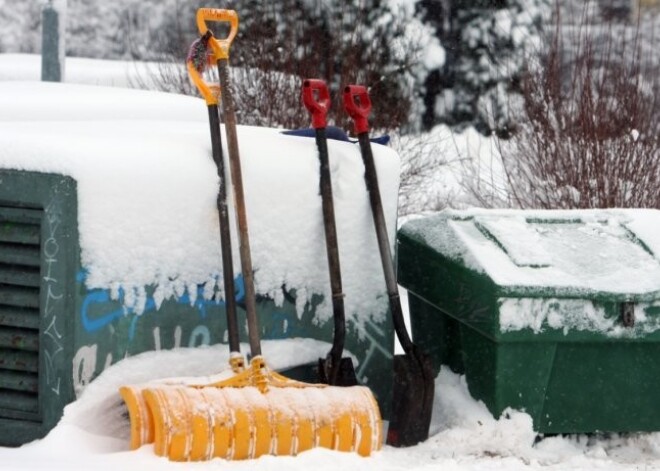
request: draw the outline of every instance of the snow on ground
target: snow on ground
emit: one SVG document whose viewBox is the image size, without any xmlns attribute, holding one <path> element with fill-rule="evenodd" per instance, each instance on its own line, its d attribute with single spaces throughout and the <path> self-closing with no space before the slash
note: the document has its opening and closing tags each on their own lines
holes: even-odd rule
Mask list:
<svg viewBox="0 0 660 471">
<path fill-rule="evenodd" d="M 157 63 L 130 61 L 104 61 L 93 59 L 67 57 L 65 68 L 65 81 L 71 83 L 125 87 L 148 86 L 151 82 L 151 78 L 157 74 L 161 65 Z M 6 53 L 0 55 L 0 81 L 39 81 L 41 77 L 41 55 L 33 54 Z"/>
<path fill-rule="evenodd" d="M 354 454 L 315 449 L 295 457 L 263 457 L 257 460 L 231 463 L 217 459 L 209 462 L 177 464 L 155 456 L 149 444 L 134 452 L 128 451 L 126 418 L 118 401 L 117 387 L 122 384 L 183 374 L 202 377 L 217 373 L 216 365 L 226 365 L 226 355 L 223 346 L 147 353 L 126 359 L 109 368 L 86 389 L 80 399 L 68 406 L 60 423 L 46 438 L 15 449 L 0 448 L 1 469 L 67 470 L 90 469 L 154 470 L 168 469 L 293 470 L 421 470 L 440 469 L 446 471 L 481 470 L 643 470 L 660 469 L 660 433 L 595 436 L 545 437 L 540 441 L 532 429 L 530 416 L 518 411 L 509 411 L 500 418 L 493 418 L 483 404 L 470 398 L 464 378 L 443 369 L 437 377 L 431 436 L 425 443 L 406 449 L 395 449 L 387 446 L 369 458 L 361 458 Z M 130 121 L 118 120 L 113 107 L 123 100 L 132 101 L 139 96 L 105 89 L 103 103 L 85 98 L 85 88 L 59 88 L 63 94 L 53 93 L 35 83 L 4 84 L 0 84 L 0 122 L 0 148 L 5 158 L 26 149 L 28 139 L 63 158 L 63 163 L 39 161 L 36 155 L 27 153 L 24 164 L 52 171 L 57 164 L 67 167 L 73 174 L 75 165 L 69 154 L 82 156 L 88 145 L 92 145 L 96 156 L 114 157 L 129 167 L 136 164 L 122 153 L 103 149 L 108 146 L 130 154 L 146 145 L 163 151 L 162 158 L 149 160 L 150 167 L 140 169 L 141 183 L 153 177 L 162 185 L 160 166 L 177 165 L 168 158 L 171 146 L 179 146 L 168 137 L 174 130 L 184 138 L 190 159 L 208 156 L 204 106 L 198 100 L 188 113 L 187 98 L 141 94 Z M 264 343 L 264 352 L 273 367 L 279 368 L 316 358 L 318 351 L 328 350 L 311 341 L 298 339 Z M 214 187 L 212 162 L 197 162 L 205 175 L 194 185 L 183 183 L 188 191 L 197 191 L 196 186 Z M 7 69 L 18 66 L 15 58 L 0 55 L 0 77 L 25 80 Z M 271 161 L 261 160 L 271 174 L 282 178 L 284 185 L 293 183 L 283 174 L 274 154 Z M 337 148 L 341 163 L 350 169 L 353 153 L 342 145 Z M 296 140 L 294 146 L 301 152 L 314 153 L 313 144 Z M 102 180 L 95 180 L 100 196 L 115 194 Z M 76 81 L 76 69 L 71 60 L 67 64 L 67 80 Z M 50 124 L 27 123 L 39 117 L 50 113 Z M 256 140 L 263 138 L 262 131 L 247 130 L 245 135 Z M 95 62 L 96 75 L 115 66 Z M 456 148 L 467 146 L 462 137 L 468 134 L 453 136 Z M 22 100 L 32 100 L 32 112 L 21 109 Z M 653 223 L 642 218 L 636 224 L 653 230 Z M 16 99 L 21 89 L 34 92 L 27 98 Z M 213 199 L 207 196 L 205 211 L 212 213 Z M 136 231 L 142 226 L 133 222 L 121 228 Z M 351 182 L 347 181 L 341 191 L 351 196 Z M 50 100 L 51 106 L 35 110 L 42 100 Z M 36 78 L 33 62 L 27 69 L 31 78 Z M 172 186 L 181 185 L 180 181 L 164 181 Z M 91 218 L 82 207 L 80 216 Z M 177 119 L 171 119 L 171 110 L 176 110 Z M 83 172 L 91 172 L 91 164 Z M 182 164 L 189 170 L 191 163 Z"/>
<path fill-rule="evenodd" d="M 152 445 L 146 445 L 136 451 L 128 451 L 128 426 L 117 392 L 119 385 L 179 374 L 198 376 L 198 381 L 214 371 L 208 365 L 226 364 L 227 354 L 223 346 L 144 353 L 122 361 L 106 370 L 86 389 L 81 398 L 67 407 L 60 423 L 47 437 L 16 449 L 0 448 L 1 469 L 68 470 L 91 469 L 154 470 L 169 469 L 292 470 L 318 470 L 403 471 L 439 469 L 452 471 L 475 470 L 629 470 L 660 469 L 660 433 L 602 437 L 573 436 L 569 437 L 549 437 L 537 442 L 530 417 L 522 412 L 508 411 L 498 420 L 494 419 L 483 403 L 474 401 L 468 393 L 464 378 L 443 369 L 436 380 L 436 392 L 431 429 L 432 435 L 426 442 L 406 449 L 397 449 L 387 446 L 367 459 L 355 454 L 316 449 L 292 457 L 265 456 L 256 460 L 231 462 L 219 459 L 198 463 L 172 463 L 153 454 Z M 264 355 L 276 369 L 297 363 L 300 359 L 314 360 L 320 351 L 327 347 L 311 340 L 292 340 L 264 342 Z"/>
</svg>

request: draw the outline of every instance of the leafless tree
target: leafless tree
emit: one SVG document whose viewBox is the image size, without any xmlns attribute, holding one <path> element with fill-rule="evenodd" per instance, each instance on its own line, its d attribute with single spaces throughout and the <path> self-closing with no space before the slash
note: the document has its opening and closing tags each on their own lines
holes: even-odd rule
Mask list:
<svg viewBox="0 0 660 471">
<path fill-rule="evenodd" d="M 527 208 L 584 208 L 639 207 L 660 208 L 660 77 L 657 66 L 657 43 L 646 28 L 646 41 L 641 41 L 641 16 L 633 23 L 583 21 L 566 28 L 558 6 L 555 16 L 555 23 L 537 56 L 528 60 L 521 84 L 523 98 L 518 128 L 511 140 L 497 140 L 507 193 L 499 193 L 501 203 Z"/>
</svg>

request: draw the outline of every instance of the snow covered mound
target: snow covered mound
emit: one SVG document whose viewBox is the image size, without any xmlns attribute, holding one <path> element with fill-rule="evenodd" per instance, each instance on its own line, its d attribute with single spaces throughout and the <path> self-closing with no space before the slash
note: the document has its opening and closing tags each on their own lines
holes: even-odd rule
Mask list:
<svg viewBox="0 0 660 471">
<path fill-rule="evenodd" d="M 55 83 L 49 82 L 10 82 L 0 82 L 0 122 L 13 121 L 94 121 L 111 120 L 115 121 L 138 120 L 195 121 L 201 124 L 208 121 L 205 104 L 198 99 L 188 96 L 158 92 L 132 89 Z"/>
<path fill-rule="evenodd" d="M 65 82 L 72 83 L 121 87 L 154 88 L 158 77 L 163 71 L 177 73 L 175 69 L 178 65 L 153 62 L 104 60 L 76 57 L 66 57 L 65 74 Z M 41 81 L 41 54 L 11 53 L 0 53 L 0 81 Z M 178 67 L 184 68 L 183 64 Z"/>
<path fill-rule="evenodd" d="M 158 286 L 154 297 L 159 302 L 187 290 L 194 300 L 198 285 L 205 285 L 205 296 L 211 297 L 216 289 L 223 298 L 216 199 L 218 178 L 211 154 L 205 103 L 199 99 L 152 92 L 66 84 L 0 82 L 0 168 L 55 173 L 72 176 L 78 183 L 79 223 L 82 262 L 89 288 L 123 289 L 138 313 L 145 302 L 145 285 Z M 300 310 L 313 294 L 324 294 L 326 300 L 318 311 L 319 321 L 331 317 L 328 299 L 330 292 L 323 232 L 317 151 L 314 139 L 282 135 L 277 129 L 239 127 L 238 132 L 257 292 L 282 302 L 282 286 L 296 290 Z M 355 320 L 384 315 L 386 304 L 384 289 L 358 145 L 330 140 L 329 151 L 346 306 L 349 319 Z M 399 158 L 390 148 L 373 145 L 383 200 L 392 241 L 396 222 L 396 203 L 399 180 Z M 234 240 L 234 269 L 239 270 L 238 243 Z"/>
<path fill-rule="evenodd" d="M 660 291 L 660 237 L 657 229 L 660 225 L 660 210 L 627 209 L 564 211 L 559 210 L 545 211 L 488 210 L 472 209 L 461 211 L 446 211 L 430 217 L 413 220 L 406 225 L 404 230 L 416 236 L 431 248 L 479 272 L 484 273 L 497 285 L 514 290 L 524 288 L 542 290 L 548 295 L 578 297 L 597 293 L 624 294 L 653 294 Z"/>
</svg>

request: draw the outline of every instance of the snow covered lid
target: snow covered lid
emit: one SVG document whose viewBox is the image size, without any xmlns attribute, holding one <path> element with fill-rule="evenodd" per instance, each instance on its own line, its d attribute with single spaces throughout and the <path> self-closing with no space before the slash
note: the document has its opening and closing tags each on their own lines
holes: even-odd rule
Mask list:
<svg viewBox="0 0 660 471">
<path fill-rule="evenodd" d="M 422 242 L 428 247 L 468 268 L 487 275 L 493 282 L 510 294 L 531 294 L 535 292 L 548 296 L 577 297 L 601 294 L 628 296 L 648 295 L 654 297 L 660 295 L 660 210 L 607 210 L 553 211 L 476 210 L 446 211 L 430 217 L 414 220 L 403 226 L 402 232 Z"/>
<path fill-rule="evenodd" d="M 95 86 L 0 81 L 0 169 L 46 172 L 72 176 L 77 182 L 81 260 L 88 288 L 124 289 L 126 302 L 139 313 L 146 302 L 145 286 L 156 286 L 154 297 L 157 302 L 188 292 L 193 302 L 202 284 L 205 297 L 224 297 L 216 200 L 219 181 L 211 153 L 207 108 L 202 99 L 162 93 Z M 324 302 L 315 310 L 319 321 L 331 319 L 330 290 L 319 188 L 319 160 L 314 138 L 285 136 L 277 129 L 238 126 L 238 136 L 257 292 L 283 303 L 283 287 L 296 291 L 299 314 L 313 295 L 324 295 Z M 361 325 L 365 320 L 385 317 L 387 302 L 359 147 L 349 142 L 329 141 L 328 145 L 347 318 Z M 389 147 L 373 145 L 374 153 L 388 227 L 394 239 L 399 178 L 399 156 Z M 239 272 L 238 243 L 233 226 L 234 271 Z M 230 199 L 231 224 L 235 220 Z"/>
</svg>

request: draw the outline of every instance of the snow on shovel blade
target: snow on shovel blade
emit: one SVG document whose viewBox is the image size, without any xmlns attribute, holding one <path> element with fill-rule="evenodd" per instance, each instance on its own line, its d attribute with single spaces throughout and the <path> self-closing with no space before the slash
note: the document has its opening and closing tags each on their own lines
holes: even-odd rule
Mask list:
<svg viewBox="0 0 660 471">
<path fill-rule="evenodd" d="M 284 378 L 279 386 L 272 384 L 265 392 L 256 386 L 231 387 L 209 386 L 198 388 L 168 386 L 144 390 L 145 398 L 154 418 L 154 452 L 160 456 L 166 456 L 173 461 L 195 461 L 219 458 L 230 460 L 254 459 L 264 455 L 296 455 L 317 446 L 367 456 L 381 447 L 381 419 L 375 398 L 369 389 L 363 386 L 343 387 L 301 385 Z"/>
</svg>

